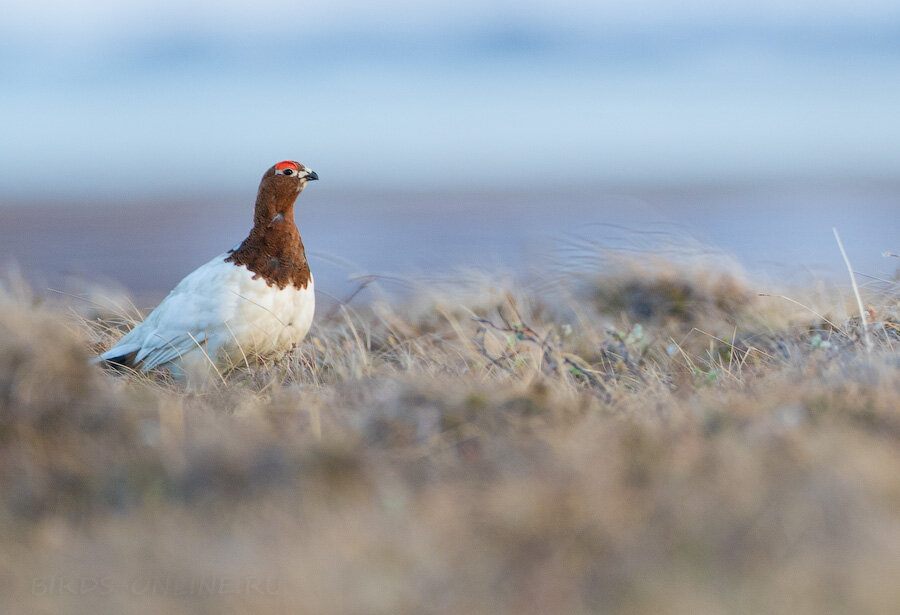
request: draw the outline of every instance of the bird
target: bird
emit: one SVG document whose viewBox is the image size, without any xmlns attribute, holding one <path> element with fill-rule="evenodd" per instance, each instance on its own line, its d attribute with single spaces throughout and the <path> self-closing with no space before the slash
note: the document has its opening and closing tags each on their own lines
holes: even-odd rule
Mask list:
<svg viewBox="0 0 900 615">
<path fill-rule="evenodd" d="M 191 389 L 203 389 L 236 365 L 247 363 L 252 358 L 282 356 L 305 338 L 312 324 L 315 308 L 314 282 L 294 215 L 294 202 L 310 181 L 319 180 L 318 174 L 297 161 L 284 160 L 265 170 L 260 182 L 254 209 L 253 227 L 243 242 L 207 262 L 183 278 L 149 315 L 96 360 L 118 369 L 127 368 L 144 372 L 163 368 Z"/>
</svg>

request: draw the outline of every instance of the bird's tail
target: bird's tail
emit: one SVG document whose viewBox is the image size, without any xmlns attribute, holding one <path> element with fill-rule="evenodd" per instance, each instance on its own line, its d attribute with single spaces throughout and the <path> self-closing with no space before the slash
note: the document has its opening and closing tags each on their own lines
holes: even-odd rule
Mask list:
<svg viewBox="0 0 900 615">
<path fill-rule="evenodd" d="M 92 364 L 99 364 L 119 370 L 124 369 L 133 369 L 135 366 L 135 357 L 140 349 L 140 345 L 129 345 L 118 345 L 91 360 Z"/>
</svg>

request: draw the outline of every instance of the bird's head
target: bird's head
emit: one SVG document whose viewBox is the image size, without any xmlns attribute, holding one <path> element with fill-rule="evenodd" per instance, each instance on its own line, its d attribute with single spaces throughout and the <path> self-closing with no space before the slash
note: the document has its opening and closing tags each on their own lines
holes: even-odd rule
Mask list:
<svg viewBox="0 0 900 615">
<path fill-rule="evenodd" d="M 266 187 L 276 193 L 281 197 L 296 197 L 303 189 L 309 181 L 318 180 L 318 174 L 298 162 L 288 160 L 279 162 L 268 169 L 263 176 L 261 183 L 261 188 Z"/>
<path fill-rule="evenodd" d="M 318 175 L 299 162 L 287 160 L 279 162 L 268 169 L 264 174 L 260 183 L 255 212 L 255 225 L 264 225 L 272 222 L 293 221 L 293 206 L 297 197 L 309 181 L 318 180 Z"/>
</svg>

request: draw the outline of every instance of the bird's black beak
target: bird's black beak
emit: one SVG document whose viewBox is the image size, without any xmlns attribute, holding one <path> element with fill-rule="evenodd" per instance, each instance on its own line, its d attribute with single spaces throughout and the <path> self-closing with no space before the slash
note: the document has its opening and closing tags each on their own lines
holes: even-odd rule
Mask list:
<svg viewBox="0 0 900 615">
<path fill-rule="evenodd" d="M 312 181 L 320 179 L 319 178 L 318 174 L 314 171 L 309 170 L 305 178 L 305 179 L 309 181 Z"/>
</svg>

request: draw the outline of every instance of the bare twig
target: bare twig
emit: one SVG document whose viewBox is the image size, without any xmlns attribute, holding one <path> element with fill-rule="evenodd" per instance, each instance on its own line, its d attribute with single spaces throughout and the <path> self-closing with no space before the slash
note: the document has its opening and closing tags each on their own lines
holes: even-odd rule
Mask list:
<svg viewBox="0 0 900 615">
<path fill-rule="evenodd" d="M 507 293 L 507 300 L 517 322 L 511 322 L 503 312 L 502 306 L 498 306 L 497 311 L 502 324 L 498 325 L 489 320 L 476 317 L 472 319 L 481 325 L 473 340 L 482 355 L 489 359 L 491 363 L 514 375 L 517 373 L 488 354 L 484 344 L 484 339 L 487 329 L 492 329 L 536 346 L 540 349 L 542 366 L 538 368 L 547 374 L 563 375 L 567 372 L 572 375 L 580 376 L 590 387 L 591 392 L 603 399 L 608 401 L 610 394 L 608 388 L 600 376 L 609 375 L 593 369 L 582 357 L 562 351 L 552 328 L 543 336 L 523 322 L 522 316 L 514 299 Z"/>
<path fill-rule="evenodd" d="M 324 294 L 335 300 L 336 304 L 326 315 L 324 320 L 328 321 L 344 306 L 349 304 L 354 298 L 370 284 L 377 279 L 376 276 L 367 276 L 361 280 L 357 287 L 343 300 L 318 290 L 316 292 Z"/>
</svg>

